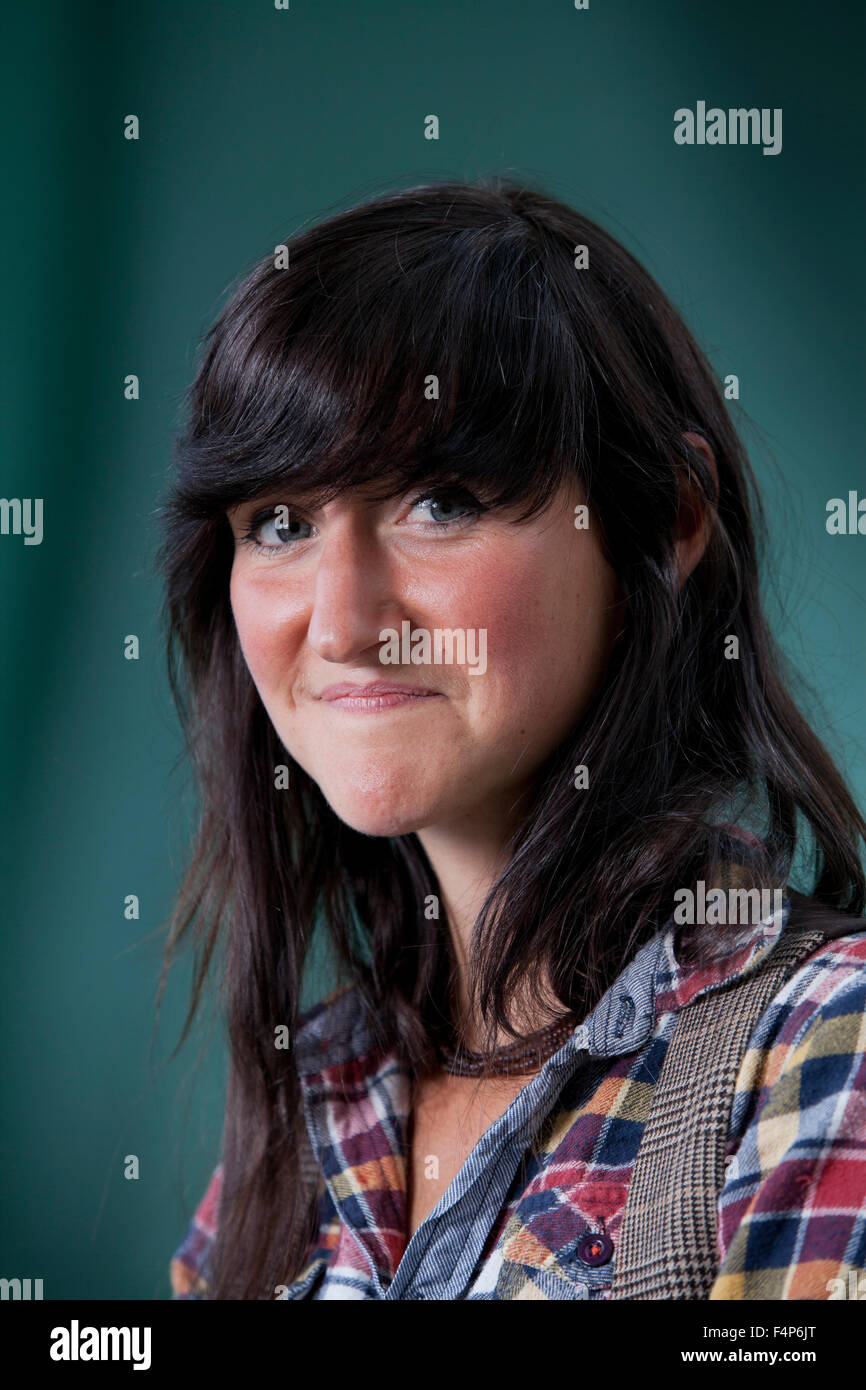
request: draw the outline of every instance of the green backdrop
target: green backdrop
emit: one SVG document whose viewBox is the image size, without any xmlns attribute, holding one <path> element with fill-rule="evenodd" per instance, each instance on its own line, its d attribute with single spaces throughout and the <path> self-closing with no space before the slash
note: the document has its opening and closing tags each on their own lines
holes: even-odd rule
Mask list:
<svg viewBox="0 0 866 1390">
<path fill-rule="evenodd" d="M 435 4 L 294 0 L 285 12 L 266 0 L 156 0 L 140 5 L 25 3 L 7 6 L 7 75 L 1 87 L 10 160 L 5 196 L 2 495 L 45 499 L 42 545 L 0 534 L 2 583 L 3 965 L 2 1277 L 43 1278 L 45 1298 L 167 1298 L 167 1266 L 217 1155 L 225 1065 L 218 1034 L 198 1067 L 198 1042 L 167 1066 L 185 1004 L 185 966 L 170 985 L 154 1049 L 150 1049 L 161 932 L 182 868 L 190 808 L 159 642 L 155 515 L 196 341 L 238 274 L 304 224 L 379 191 L 433 177 L 521 174 L 572 202 L 622 237 L 674 298 L 720 374 L 740 377 L 736 412 L 765 492 L 772 538 L 767 597 L 781 643 L 812 688 L 803 698 L 864 801 L 864 537 L 826 534 L 826 501 L 866 484 L 862 458 L 864 348 L 864 12 L 848 4 L 595 0 L 582 12 L 565 0 L 454 0 Z M 697 104 L 783 108 L 783 150 L 675 145 L 673 111 Z M 140 375 L 141 400 L 124 400 L 126 374 Z M 140 660 L 123 659 L 123 637 L 140 636 Z M 424 116 L 440 116 L 439 142 L 424 140 Z M 138 114 L 140 140 L 124 140 L 123 119 Z M 124 918 L 124 897 L 140 895 L 140 920 Z M 139 1156 L 140 1179 L 123 1178 L 125 1155 Z"/>
</svg>

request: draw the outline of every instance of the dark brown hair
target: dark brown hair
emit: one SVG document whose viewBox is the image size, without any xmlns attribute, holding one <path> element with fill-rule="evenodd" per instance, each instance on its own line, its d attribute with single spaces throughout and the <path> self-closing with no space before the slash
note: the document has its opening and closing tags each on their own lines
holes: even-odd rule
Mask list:
<svg viewBox="0 0 866 1390">
<path fill-rule="evenodd" d="M 434 1066 L 434 1042 L 450 1029 L 454 972 L 447 930 L 422 910 L 437 881 L 416 835 L 370 838 L 344 824 L 278 740 L 243 661 L 228 599 L 233 540 L 224 509 L 284 485 L 323 502 L 363 482 L 389 494 L 435 481 L 531 517 L 568 480 L 580 478 L 628 602 L 626 631 L 596 700 L 537 776 L 537 789 L 475 928 L 471 966 L 475 998 L 490 1031 L 510 1027 L 509 1002 L 543 965 L 564 1007 L 585 1015 L 640 943 L 670 916 L 675 889 L 713 876 L 735 851 L 726 825 L 747 823 L 760 837 L 749 864 L 755 883 L 786 884 L 797 854 L 810 895 L 854 915 L 863 911 L 862 819 L 837 769 L 787 693 L 759 601 L 755 530 L 761 520 L 750 469 L 713 372 L 669 300 L 633 256 L 597 224 L 539 191 L 493 179 L 412 187 L 344 211 L 292 239 L 286 269 L 269 254 L 246 275 L 206 336 L 165 511 L 164 564 L 170 676 L 201 790 L 202 817 L 166 949 L 165 970 L 188 935 L 195 943 L 194 989 L 184 1037 L 218 958 L 225 992 L 230 1061 L 223 1153 L 224 1189 L 211 1278 L 215 1298 L 268 1298 L 297 1274 L 313 1232 L 312 1195 L 297 1171 L 304 1120 L 291 1054 L 272 1046 L 278 1024 L 296 1033 L 304 970 L 315 925 L 332 943 L 340 975 L 361 990 L 378 1047 L 395 1049 L 415 1077 Z M 673 533 L 684 478 L 703 493 L 714 520 L 704 556 L 684 586 L 678 583 Z M 706 438 L 717 462 L 718 488 L 703 456 L 682 437 L 689 430 Z M 289 757 L 291 794 L 275 790 L 273 769 Z M 572 770 L 580 763 L 591 769 L 589 788 L 575 793 Z M 438 375 L 440 398 L 426 399 L 424 380 Z M 740 659 L 724 660 L 725 641 L 737 637 Z"/>
</svg>

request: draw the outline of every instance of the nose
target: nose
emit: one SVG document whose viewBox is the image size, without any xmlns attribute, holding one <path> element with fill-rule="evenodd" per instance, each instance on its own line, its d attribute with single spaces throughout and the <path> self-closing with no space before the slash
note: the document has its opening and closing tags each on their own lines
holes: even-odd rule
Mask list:
<svg viewBox="0 0 866 1390">
<path fill-rule="evenodd" d="M 391 590 L 388 560 L 374 534 L 355 516 L 345 516 L 329 528 L 318 553 L 307 638 L 316 653 L 329 662 L 344 663 L 378 660 L 379 634 L 384 627 L 394 626 L 398 608 Z"/>
</svg>

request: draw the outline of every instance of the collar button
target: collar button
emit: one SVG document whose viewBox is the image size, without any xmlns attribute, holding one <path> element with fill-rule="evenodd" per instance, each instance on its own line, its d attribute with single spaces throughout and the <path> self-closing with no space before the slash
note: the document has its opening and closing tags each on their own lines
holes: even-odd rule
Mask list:
<svg viewBox="0 0 866 1390">
<path fill-rule="evenodd" d="M 631 1031 L 635 1019 L 636 1007 L 634 999 L 626 994 L 619 997 L 618 1004 L 618 1010 L 613 1028 L 614 1035 L 618 1040 Z"/>
</svg>

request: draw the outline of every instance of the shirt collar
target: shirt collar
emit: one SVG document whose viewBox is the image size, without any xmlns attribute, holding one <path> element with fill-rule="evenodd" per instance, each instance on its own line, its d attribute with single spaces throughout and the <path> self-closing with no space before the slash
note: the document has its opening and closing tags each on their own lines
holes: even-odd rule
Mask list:
<svg viewBox="0 0 866 1390">
<path fill-rule="evenodd" d="M 380 1297 L 399 1266 L 405 1245 L 407 1144 L 410 1104 L 409 1076 L 394 1051 L 376 1049 L 359 987 L 346 984 L 305 1014 L 294 1047 L 309 1136 L 332 1199 L 353 1242 L 364 1251 Z M 533 1078 L 507 1113 L 480 1142 L 512 1142 L 524 1149 L 536 1125 L 553 1107 L 568 1078 L 588 1057 L 609 1058 L 639 1050 L 652 1037 L 661 1014 L 682 1009 L 696 998 L 755 970 L 775 944 L 787 921 L 790 906 L 784 898 L 782 908 L 744 934 L 719 933 L 719 949 L 697 967 L 686 965 L 677 950 L 683 929 L 672 921 L 643 945 L 581 1025 Z"/>
<path fill-rule="evenodd" d="M 687 964 L 683 957 L 687 934 L 681 925 L 671 920 L 641 947 L 575 1033 L 584 1037 L 582 1045 L 592 1056 L 614 1056 L 634 1050 L 650 1037 L 660 1014 L 678 1011 L 700 996 L 753 973 L 766 958 L 784 930 L 790 913 L 790 900 L 783 895 L 781 905 L 748 930 L 719 929 L 715 951 L 708 931 L 699 964 Z M 296 1038 L 295 1058 L 300 1080 L 310 1082 L 323 1071 L 348 1065 L 357 1066 L 371 1053 L 373 1042 L 360 992 L 354 985 L 344 985 L 307 1013 Z"/>
</svg>

